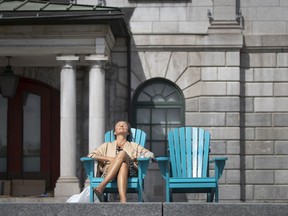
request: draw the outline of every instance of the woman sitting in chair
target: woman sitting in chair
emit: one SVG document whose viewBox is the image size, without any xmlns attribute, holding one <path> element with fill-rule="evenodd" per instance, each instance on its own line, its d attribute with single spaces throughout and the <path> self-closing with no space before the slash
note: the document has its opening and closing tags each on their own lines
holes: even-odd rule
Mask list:
<svg viewBox="0 0 288 216">
<path fill-rule="evenodd" d="M 93 189 L 97 196 L 101 196 L 107 184 L 113 179 L 117 178 L 118 191 L 120 198 L 120 202 L 126 202 L 127 183 L 128 177 L 133 177 L 137 176 L 137 169 L 136 158 L 145 153 L 145 157 L 149 157 L 154 158 L 154 154 L 148 150 L 136 143 L 128 141 L 128 137 L 130 133 L 130 126 L 128 122 L 124 121 L 120 121 L 115 124 L 114 132 L 115 136 L 115 141 L 111 142 L 106 142 L 101 145 L 92 152 L 87 156 L 98 160 L 101 175 L 104 179 L 97 188 Z"/>
</svg>

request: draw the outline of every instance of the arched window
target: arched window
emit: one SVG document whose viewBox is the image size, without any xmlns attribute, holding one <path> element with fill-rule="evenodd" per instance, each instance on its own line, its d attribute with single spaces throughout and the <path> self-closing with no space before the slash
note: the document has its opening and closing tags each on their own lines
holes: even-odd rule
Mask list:
<svg viewBox="0 0 288 216">
<path fill-rule="evenodd" d="M 137 128 L 144 130 L 147 134 L 147 141 L 146 146 L 157 156 L 161 156 L 166 155 L 167 143 L 167 132 L 172 128 L 178 127 L 184 125 L 184 112 L 185 108 L 184 103 L 184 99 L 183 95 L 181 91 L 175 84 L 168 80 L 160 78 L 155 78 L 145 82 L 136 89 L 133 99 L 133 116 L 132 125 Z"/>
</svg>

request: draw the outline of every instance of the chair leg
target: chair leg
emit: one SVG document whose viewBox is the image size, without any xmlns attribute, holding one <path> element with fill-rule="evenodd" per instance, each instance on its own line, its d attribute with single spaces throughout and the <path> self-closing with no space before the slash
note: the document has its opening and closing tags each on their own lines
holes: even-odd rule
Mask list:
<svg viewBox="0 0 288 216">
<path fill-rule="evenodd" d="M 108 193 L 103 193 L 103 198 L 104 202 L 108 202 Z"/>
<path fill-rule="evenodd" d="M 213 202 L 214 196 L 214 189 L 210 189 L 212 190 L 208 193 L 207 194 L 207 202 Z"/>
<path fill-rule="evenodd" d="M 138 190 L 138 202 L 143 202 L 142 193 L 142 191 Z"/>
<path fill-rule="evenodd" d="M 171 200 L 171 196 L 173 195 L 171 195 L 169 187 L 168 188 L 166 184 L 166 202 L 170 202 Z"/>
<path fill-rule="evenodd" d="M 143 195 L 142 197 L 143 190 L 142 192 L 143 188 L 142 190 L 142 185 L 143 184 L 139 183 L 138 188 L 138 202 L 143 202 Z"/>
<path fill-rule="evenodd" d="M 210 202 L 213 202 L 215 194 L 215 190 L 213 188 L 212 191 L 210 195 L 211 197 L 210 198 Z"/>
<path fill-rule="evenodd" d="M 93 203 L 94 201 L 94 192 L 92 187 L 90 187 L 90 203 Z"/>
<path fill-rule="evenodd" d="M 210 202 L 210 198 L 211 194 L 209 193 L 207 193 L 207 200 L 205 201 Z"/>
<path fill-rule="evenodd" d="M 219 196 L 219 191 L 217 186 L 215 189 L 215 202 L 218 202 Z"/>
</svg>

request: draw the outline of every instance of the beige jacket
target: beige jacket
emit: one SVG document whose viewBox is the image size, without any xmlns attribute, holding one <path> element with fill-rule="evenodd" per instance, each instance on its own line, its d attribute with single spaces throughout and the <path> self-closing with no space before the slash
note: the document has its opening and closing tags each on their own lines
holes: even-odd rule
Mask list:
<svg viewBox="0 0 288 216">
<path fill-rule="evenodd" d="M 144 153 L 144 157 L 150 158 L 154 158 L 154 154 L 150 151 L 146 149 L 139 144 L 132 142 L 127 142 L 124 146 L 123 150 L 130 156 L 131 160 L 136 159 L 134 158 L 140 157 L 140 153 Z M 117 144 L 116 141 L 112 141 L 114 142 L 105 142 L 90 153 L 89 153 L 87 157 L 95 158 L 96 160 L 96 155 L 100 156 L 115 157 L 116 155 L 116 148 Z M 104 162 L 99 162 L 98 165 L 100 172 L 103 173 L 108 169 L 109 164 L 108 164 Z M 135 164 L 135 165 L 137 169 L 137 164 Z"/>
</svg>

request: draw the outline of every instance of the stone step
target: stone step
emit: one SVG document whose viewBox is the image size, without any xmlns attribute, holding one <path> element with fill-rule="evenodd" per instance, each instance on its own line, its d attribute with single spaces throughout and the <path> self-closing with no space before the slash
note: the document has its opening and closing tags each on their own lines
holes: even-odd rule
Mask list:
<svg viewBox="0 0 288 216">
<path fill-rule="evenodd" d="M 218 203 L 172 203 L 151 202 L 145 203 L 128 203 L 124 204 L 118 203 L 95 203 L 93 204 L 87 203 L 16 203 L 2 202 L 0 205 L 0 209 L 1 215 L 9 216 L 20 215 L 26 215 L 28 216 L 33 215 L 37 216 L 56 215 L 82 216 L 93 215 L 104 215 L 147 216 L 187 216 L 198 216 L 203 215 L 218 216 L 252 216 L 256 215 L 267 216 L 288 216 L 288 205 L 285 203 L 281 204 L 271 203 L 272 204 L 264 203 Z"/>
</svg>

